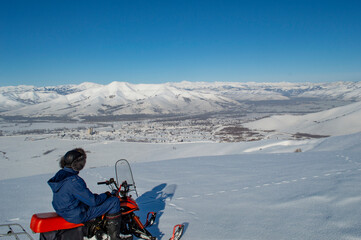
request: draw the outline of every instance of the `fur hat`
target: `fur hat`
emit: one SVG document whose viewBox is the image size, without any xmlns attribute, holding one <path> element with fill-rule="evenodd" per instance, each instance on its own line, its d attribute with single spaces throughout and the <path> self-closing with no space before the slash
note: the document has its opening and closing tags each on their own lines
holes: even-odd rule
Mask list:
<svg viewBox="0 0 361 240">
<path fill-rule="evenodd" d="M 86 163 L 86 156 L 87 158 L 85 151 L 81 148 L 77 148 L 70 151 L 69 151 L 61 158 L 60 163 L 60 167 L 62 168 L 67 167 L 71 168 L 76 171 L 79 171 L 83 169 Z"/>
</svg>

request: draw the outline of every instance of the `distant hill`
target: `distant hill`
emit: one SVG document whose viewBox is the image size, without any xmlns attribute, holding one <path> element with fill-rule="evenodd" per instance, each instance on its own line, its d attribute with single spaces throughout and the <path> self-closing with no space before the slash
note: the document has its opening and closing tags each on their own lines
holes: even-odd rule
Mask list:
<svg viewBox="0 0 361 240">
<path fill-rule="evenodd" d="M 18 86 L 0 87 L 0 116 L 6 117 L 13 116 L 19 116 L 35 118 L 41 117 L 68 118 L 78 119 L 85 117 L 119 116 L 136 115 L 150 115 L 154 116 L 169 115 L 188 115 L 214 113 L 245 113 L 261 111 L 279 112 L 280 107 L 274 111 L 274 104 L 270 106 L 270 101 L 281 107 L 284 102 L 288 102 L 289 112 L 291 111 L 290 101 L 310 100 L 315 101 L 327 101 L 326 105 L 320 108 L 314 107 L 311 103 L 296 111 L 313 112 L 339 106 L 351 102 L 361 100 L 361 82 L 308 83 L 234 83 L 216 82 L 212 83 L 204 82 L 187 82 L 156 84 L 132 84 L 124 82 L 113 82 L 107 85 L 103 85 L 92 83 L 83 83 L 79 85 L 67 85 L 43 87 L 25 86 Z"/>
<path fill-rule="evenodd" d="M 245 124 L 246 127 L 253 129 L 268 131 L 273 131 L 268 135 L 283 134 L 289 134 L 298 135 L 303 137 L 307 134 L 311 136 L 324 135 L 331 135 L 333 136 L 351 134 L 361 132 L 361 126 L 360 122 L 361 116 L 361 101 L 352 104 L 327 110 L 320 112 L 297 116 L 293 115 L 276 115 L 266 118 Z"/>
</svg>

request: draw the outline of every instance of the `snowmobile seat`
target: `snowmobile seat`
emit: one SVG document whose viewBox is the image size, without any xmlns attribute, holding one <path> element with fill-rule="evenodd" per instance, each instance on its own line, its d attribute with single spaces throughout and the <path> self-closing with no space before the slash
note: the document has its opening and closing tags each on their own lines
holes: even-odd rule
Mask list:
<svg viewBox="0 0 361 240">
<path fill-rule="evenodd" d="M 37 233 L 41 233 L 59 230 L 66 229 L 70 229 L 75 228 L 80 226 L 84 226 L 84 224 L 76 224 L 68 222 L 63 218 L 60 216 L 55 212 L 49 212 L 45 213 L 38 213 L 33 215 L 31 219 L 30 227 L 33 232 Z"/>
</svg>

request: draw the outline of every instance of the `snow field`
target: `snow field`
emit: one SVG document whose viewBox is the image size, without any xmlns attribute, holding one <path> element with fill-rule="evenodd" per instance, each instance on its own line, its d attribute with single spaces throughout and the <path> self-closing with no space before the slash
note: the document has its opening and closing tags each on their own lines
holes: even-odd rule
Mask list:
<svg viewBox="0 0 361 240">
<path fill-rule="evenodd" d="M 289 153 L 275 156 L 271 159 L 268 155 L 244 156 L 228 156 L 208 158 L 201 158 L 196 161 L 188 159 L 177 170 L 183 174 L 169 174 L 179 176 L 172 182 L 184 182 L 177 189 L 174 198 L 167 206 L 172 216 L 176 216 L 189 224 L 186 235 L 188 239 L 350 239 L 347 237 L 359 234 L 340 227 L 345 219 L 343 210 L 351 209 L 361 201 L 355 184 L 350 183 L 347 179 L 360 179 L 360 165 L 353 163 L 348 163 L 341 157 L 330 158 L 329 154 L 322 153 L 317 156 L 324 159 L 321 163 L 313 160 L 302 160 L 301 155 L 293 161 Z M 357 228 L 357 214 L 349 212 L 354 215 L 348 222 L 348 229 Z M 185 168 L 191 162 L 195 170 L 187 172 Z M 328 168 L 324 167 L 331 159 L 333 163 Z M 265 159 L 260 162 L 256 159 Z M 350 165 L 345 168 L 345 163 Z"/>
<path fill-rule="evenodd" d="M 268 140 L 246 143 L 213 144 L 209 143 L 179 144 L 148 144 L 122 143 L 111 141 L 75 141 L 54 139 L 38 136 L 37 141 L 24 141 L 24 137 L 0 137 L 2 155 L 1 160 L 0 201 L 0 223 L 19 223 L 28 229 L 31 215 L 37 212 L 53 211 L 51 204 L 52 196 L 51 191 L 46 182 L 58 169 L 58 159 L 67 150 L 80 146 L 88 150 L 88 165 L 80 174 L 86 181 L 91 191 L 100 193 L 109 190 L 105 187 L 96 185 L 97 182 L 114 176 L 114 162 L 121 158 L 127 158 L 131 164 L 139 195 L 137 201 L 141 209 L 138 214 L 143 222 L 148 211 L 158 212 L 158 221 L 149 230 L 160 239 L 168 239 L 175 224 L 184 223 L 186 227 L 183 239 L 246 239 L 253 240 L 276 239 L 290 239 L 303 240 L 307 239 L 342 240 L 361 239 L 361 191 L 359 185 L 361 181 L 361 141 L 361 132 L 351 135 L 340 136 L 323 139 L 296 141 L 284 141 Z M 300 153 L 293 153 L 298 146 L 304 150 Z"/>
</svg>

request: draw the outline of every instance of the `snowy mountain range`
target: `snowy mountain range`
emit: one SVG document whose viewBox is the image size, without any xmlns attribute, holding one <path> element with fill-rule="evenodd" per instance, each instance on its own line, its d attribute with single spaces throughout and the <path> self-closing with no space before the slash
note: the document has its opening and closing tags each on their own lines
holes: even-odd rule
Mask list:
<svg viewBox="0 0 361 240">
<path fill-rule="evenodd" d="M 153 115 L 188 115 L 223 112 L 239 112 L 246 111 L 249 107 L 248 103 L 276 100 L 281 102 L 297 99 L 317 99 L 337 101 L 361 101 L 361 82 L 306 83 L 256 83 L 216 82 L 212 83 L 200 82 L 187 82 L 156 84 L 132 84 L 124 82 L 115 82 L 105 85 L 85 82 L 79 85 L 65 85 L 45 87 L 23 86 L 0 87 L 0 116 L 48 117 L 81 118 L 85 116 Z"/>
</svg>

